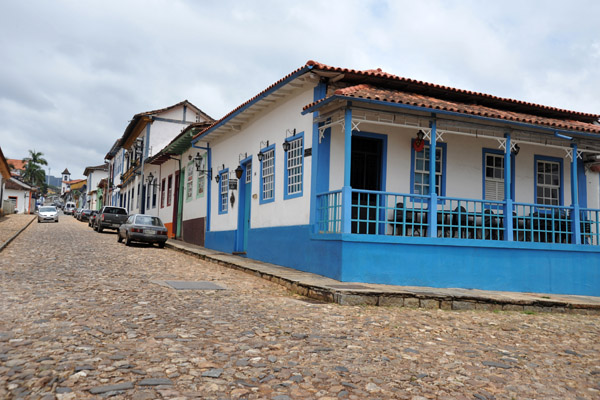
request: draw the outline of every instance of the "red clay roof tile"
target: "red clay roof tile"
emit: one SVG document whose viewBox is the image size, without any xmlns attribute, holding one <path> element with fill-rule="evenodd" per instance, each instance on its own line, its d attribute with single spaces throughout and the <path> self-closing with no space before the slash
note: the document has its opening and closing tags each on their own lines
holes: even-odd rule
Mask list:
<svg viewBox="0 0 600 400">
<path fill-rule="evenodd" d="M 517 112 L 501 110 L 480 105 L 463 103 L 435 98 L 430 96 L 387 89 L 379 88 L 366 84 L 360 84 L 358 85 L 339 89 L 334 92 L 334 96 L 338 96 L 376 100 L 384 102 L 411 105 L 425 108 L 449 111 L 464 114 L 476 115 L 491 118 L 501 119 L 557 128 L 578 131 L 593 133 L 600 133 L 600 125 L 593 124 L 574 120 L 566 120 L 549 118 Z M 303 107 L 306 109 L 320 103 L 316 102 Z"/>
</svg>

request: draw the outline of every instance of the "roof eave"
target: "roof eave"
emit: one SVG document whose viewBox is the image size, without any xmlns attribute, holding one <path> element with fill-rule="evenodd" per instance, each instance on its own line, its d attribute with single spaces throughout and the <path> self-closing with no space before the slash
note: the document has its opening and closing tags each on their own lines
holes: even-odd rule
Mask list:
<svg viewBox="0 0 600 400">
<path fill-rule="evenodd" d="M 285 78 L 268 88 L 257 96 L 246 103 L 209 127 L 195 135 L 192 139 L 192 145 L 201 140 L 206 140 L 209 135 L 229 122 L 236 117 L 249 109 L 268 96 L 274 93 L 290 82 L 310 71 L 313 69 L 313 65 L 305 65 Z"/>
<path fill-rule="evenodd" d="M 451 116 L 472 119 L 487 121 L 491 121 L 498 123 L 524 128 L 546 131 L 550 133 L 556 133 L 590 139 L 600 140 L 599 134 L 561 128 L 557 128 L 538 124 L 533 124 L 525 122 L 513 121 L 505 119 L 482 116 L 432 108 L 384 101 L 380 100 L 368 99 L 357 97 L 338 95 L 333 95 L 329 97 L 311 105 L 303 109 L 302 114 L 312 113 L 319 110 L 324 106 L 336 100 L 344 102 L 357 102 L 410 110 Z"/>
</svg>

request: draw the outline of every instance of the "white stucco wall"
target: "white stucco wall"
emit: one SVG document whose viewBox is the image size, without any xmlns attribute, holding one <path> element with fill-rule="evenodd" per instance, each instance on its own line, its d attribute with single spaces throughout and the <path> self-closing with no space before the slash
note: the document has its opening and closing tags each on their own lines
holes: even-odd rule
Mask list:
<svg viewBox="0 0 600 400">
<path fill-rule="evenodd" d="M 96 190 L 98 185 L 101 180 L 108 177 L 108 171 L 98 170 L 93 170 L 95 171 L 91 171 L 88 177 L 87 184 L 88 193 L 94 190 Z"/>
<path fill-rule="evenodd" d="M 11 189 L 6 189 L 5 187 L 3 198 L 4 196 L 4 200 L 8 200 L 10 196 L 11 197 L 16 197 L 17 201 L 16 208 L 18 213 L 23 213 L 28 211 L 29 207 L 28 205 L 29 201 L 29 192 L 27 191 Z M 26 196 L 27 193 L 27 197 Z M 27 202 L 26 199 L 27 198 Z"/>
<path fill-rule="evenodd" d="M 165 224 L 173 222 L 173 208 L 177 201 L 174 197 L 175 193 L 175 174 L 179 167 L 179 162 L 176 160 L 168 160 L 168 161 L 159 166 L 158 173 L 160 185 L 162 185 L 162 180 L 165 179 L 165 189 L 164 204 L 161 204 L 160 197 L 161 199 L 161 192 L 159 187 L 157 203 L 158 211 L 158 215 Z M 168 197 L 168 177 L 172 174 L 172 182 L 171 201 L 169 206 Z"/>
<path fill-rule="evenodd" d="M 586 171 L 587 197 L 587 202 L 588 208 L 593 208 L 600 209 L 600 173 L 595 172 L 591 171 Z"/>
<path fill-rule="evenodd" d="M 168 111 L 156 115 L 159 120 L 154 120 L 150 126 L 150 131 L 149 154 L 146 156 L 150 157 L 160 151 L 169 143 L 191 123 L 196 122 L 196 112 L 188 106 L 185 118 L 185 123 L 183 123 L 183 106 L 180 106 Z M 161 119 L 167 119 L 181 122 L 162 121 Z M 140 134 L 145 136 L 145 130 Z M 202 120 L 198 122 L 203 122 L 203 118 Z"/>
<path fill-rule="evenodd" d="M 184 183 L 183 210 L 182 218 L 184 221 L 199 218 L 206 217 L 208 193 L 208 188 L 209 180 L 207 174 L 202 174 L 197 171 L 196 170 L 193 159 L 198 152 L 203 157 L 207 166 L 206 151 L 194 148 L 191 148 L 182 155 L 182 165 L 185 169 L 185 174 L 183 175 Z M 191 184 L 191 197 L 187 197 L 188 183 L 188 178 L 190 171 L 192 175 Z M 199 194 L 198 190 L 199 180 L 199 174 L 201 177 L 203 191 Z M 188 160 L 191 155 L 192 160 Z"/>
<path fill-rule="evenodd" d="M 312 148 L 312 115 L 301 115 L 302 107 L 313 101 L 313 86 L 308 86 L 303 90 L 279 101 L 243 125 L 240 132 L 228 136 L 217 142 L 211 143 L 213 175 L 217 175 L 223 164 L 231 173 L 230 177 L 235 177 L 234 171 L 239 164 L 240 153 L 252 157 L 251 228 L 308 224 L 309 220 L 310 190 L 312 157 L 303 157 L 303 193 L 301 197 L 284 200 L 284 172 L 285 154 L 282 148 L 286 135 L 286 130 L 296 129 L 296 133 L 304 132 L 304 149 Z M 256 154 L 261 150 L 260 141 L 269 141 L 269 145 L 275 144 L 275 185 L 273 202 L 260 204 L 260 164 Z M 236 201 L 233 207 L 229 204 L 227 213 L 219 215 L 219 186 L 213 178 L 211 182 L 211 231 L 233 230 L 237 229 L 239 197 L 239 187 L 234 193 Z"/>
</svg>

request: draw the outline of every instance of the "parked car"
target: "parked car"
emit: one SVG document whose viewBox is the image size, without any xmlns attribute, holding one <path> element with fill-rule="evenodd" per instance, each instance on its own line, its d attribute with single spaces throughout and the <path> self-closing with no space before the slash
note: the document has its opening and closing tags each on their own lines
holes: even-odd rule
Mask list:
<svg viewBox="0 0 600 400">
<path fill-rule="evenodd" d="M 127 246 L 131 245 L 132 242 L 141 242 L 153 244 L 157 243 L 160 248 L 164 247 L 167 240 L 167 230 L 159 217 L 141 214 L 135 214 L 130 216 L 129 216 L 125 223 L 120 226 L 117 233 L 118 235 L 118 242 L 121 243 L 124 239 Z"/>
<path fill-rule="evenodd" d="M 81 221 L 88 221 L 90 214 L 91 216 L 92 210 L 88 209 L 84 209 L 80 212 L 78 220 L 79 219 Z"/>
<path fill-rule="evenodd" d="M 64 207 L 63 211 L 65 215 L 73 215 L 74 212 L 76 208 L 76 204 L 73 202 L 67 202 L 64 206 Z"/>
<path fill-rule="evenodd" d="M 97 232 L 101 232 L 105 229 L 113 229 L 118 230 L 121 225 L 127 220 L 128 214 L 126 209 L 121 207 L 108 206 L 104 206 L 99 212 L 96 217 L 95 222 L 95 229 Z"/>
<path fill-rule="evenodd" d="M 37 223 L 38 222 L 39 223 L 43 221 L 47 221 L 58 222 L 58 211 L 56 207 L 54 206 L 43 206 L 38 209 Z"/>
<path fill-rule="evenodd" d="M 98 211 L 96 210 L 91 210 L 91 212 L 88 218 L 88 226 L 94 228 L 95 230 L 95 225 L 94 225 L 96 217 L 98 213 Z"/>
</svg>

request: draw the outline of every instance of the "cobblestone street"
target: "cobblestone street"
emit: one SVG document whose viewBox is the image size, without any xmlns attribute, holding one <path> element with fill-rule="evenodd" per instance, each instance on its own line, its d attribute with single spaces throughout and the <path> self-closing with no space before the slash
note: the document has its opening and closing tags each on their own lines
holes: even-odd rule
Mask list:
<svg viewBox="0 0 600 400">
<path fill-rule="evenodd" d="M 116 234 L 110 231 L 99 234 L 73 218 L 61 215 L 59 224 L 32 224 L 0 253 L 0 399 L 78 399 L 110 397 L 116 399 L 464 399 L 599 399 L 600 391 L 600 316 L 577 314 L 433 310 L 387 307 L 355 307 L 318 303 L 293 295 L 274 283 L 168 249 L 138 245 L 130 247 L 117 243 Z M 227 290 L 175 290 L 164 281 L 211 281 Z"/>
</svg>

